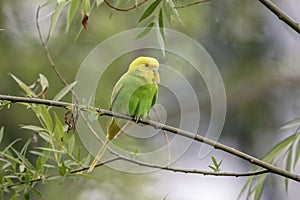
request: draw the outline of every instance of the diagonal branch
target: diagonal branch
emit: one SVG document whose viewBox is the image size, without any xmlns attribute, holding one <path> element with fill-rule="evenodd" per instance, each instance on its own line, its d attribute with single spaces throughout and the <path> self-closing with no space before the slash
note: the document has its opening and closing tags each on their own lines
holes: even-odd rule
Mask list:
<svg viewBox="0 0 300 200">
<path fill-rule="evenodd" d="M 109 4 L 108 0 L 104 0 L 104 1 L 106 4 L 106 5 L 115 10 L 120 11 L 126 12 L 134 9 L 142 5 L 148 1 L 149 0 L 145 0 L 131 7 L 127 8 L 120 8 L 116 7 L 110 3 Z"/>
<path fill-rule="evenodd" d="M 296 22 L 291 18 L 283 11 L 279 8 L 273 3 L 269 0 L 257 0 L 259 1 L 267 8 L 273 13 L 281 20 L 289 26 L 298 33 L 300 34 L 300 27 L 299 23 Z"/>
<path fill-rule="evenodd" d="M 147 119 L 143 119 L 139 118 L 138 123 L 149 125 L 157 129 L 161 129 L 179 135 L 201 142 L 220 150 L 236 156 L 253 164 L 261 167 L 267 170 L 271 173 L 275 174 L 300 182 L 300 176 L 291 172 L 287 171 L 276 166 L 254 157 L 250 155 L 215 141 L 193 133 L 186 131 L 170 126 L 153 121 Z M 0 100 L 5 100 L 13 102 L 18 102 L 33 103 L 42 104 L 66 108 L 70 106 L 74 106 L 74 104 L 65 102 L 60 102 L 49 100 L 33 98 L 18 97 L 16 96 L 0 95 Z M 135 117 L 132 117 L 117 113 L 107 110 L 99 108 L 85 108 L 79 105 L 79 109 L 88 111 L 93 110 L 97 112 L 101 116 L 113 116 L 113 117 L 127 120 L 136 121 Z"/>
</svg>

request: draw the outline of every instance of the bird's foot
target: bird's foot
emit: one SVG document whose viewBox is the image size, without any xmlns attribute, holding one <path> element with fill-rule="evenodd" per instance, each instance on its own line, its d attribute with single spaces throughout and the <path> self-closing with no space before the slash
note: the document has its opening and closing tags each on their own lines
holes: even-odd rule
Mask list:
<svg viewBox="0 0 300 200">
<path fill-rule="evenodd" d="M 133 120 L 136 124 L 137 122 L 138 124 L 138 122 L 140 118 L 141 117 L 135 116 L 134 115 Z"/>
</svg>

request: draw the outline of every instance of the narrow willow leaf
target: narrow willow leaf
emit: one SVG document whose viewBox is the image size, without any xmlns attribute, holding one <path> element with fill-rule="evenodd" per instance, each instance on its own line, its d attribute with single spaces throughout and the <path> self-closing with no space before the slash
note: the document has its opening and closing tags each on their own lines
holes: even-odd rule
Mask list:
<svg viewBox="0 0 300 200">
<path fill-rule="evenodd" d="M 57 23 L 59 17 L 63 8 L 66 4 L 66 1 L 60 1 L 62 2 L 58 3 L 57 7 L 56 7 L 51 19 L 51 22 L 49 31 L 49 35 L 51 35 Z"/>
<path fill-rule="evenodd" d="M 214 166 L 218 166 L 218 164 L 215 158 L 215 157 L 212 156 L 211 159 L 214 165 Z"/>
<path fill-rule="evenodd" d="M 63 125 L 62 124 L 59 118 L 56 113 L 54 113 L 55 121 L 54 137 L 55 138 L 57 142 L 62 142 L 63 144 L 65 136 L 64 131 Z"/>
<path fill-rule="evenodd" d="M 265 181 L 266 175 L 260 175 L 258 178 L 254 192 L 255 192 L 254 196 L 254 200 L 260 200 L 262 194 L 263 188 Z"/>
<path fill-rule="evenodd" d="M 142 21 L 151 15 L 157 7 L 161 1 L 162 0 L 157 0 L 155 1 L 151 4 L 150 5 L 145 11 L 141 17 L 138 22 L 141 22 Z"/>
<path fill-rule="evenodd" d="M 42 193 L 40 191 L 33 187 L 31 187 L 31 191 L 33 192 L 42 199 L 44 199 L 42 197 Z"/>
<path fill-rule="evenodd" d="M 15 149 L 13 147 L 11 148 L 17 156 L 19 160 L 23 161 L 22 162 L 26 167 L 27 168 L 31 170 L 34 170 L 34 166 L 29 162 L 27 158 Z"/>
<path fill-rule="evenodd" d="M 54 149 L 43 147 L 37 147 L 37 149 L 39 149 L 51 152 L 64 153 L 64 152 L 60 150 Z"/>
<path fill-rule="evenodd" d="M 104 1 L 105 0 L 96 0 L 96 3 L 97 7 L 101 5 Z"/>
<path fill-rule="evenodd" d="M 295 170 L 296 165 L 298 162 L 300 155 L 300 139 L 298 134 L 298 140 L 296 144 L 295 145 L 295 149 L 296 149 L 294 157 L 294 162 L 293 167 Z"/>
<path fill-rule="evenodd" d="M 40 83 L 42 87 L 42 91 L 44 91 L 48 89 L 49 87 L 49 83 L 47 79 L 43 74 L 39 74 Z"/>
<path fill-rule="evenodd" d="M 27 169 L 25 175 L 25 185 L 29 186 L 30 182 L 30 173 Z"/>
<path fill-rule="evenodd" d="M 30 192 L 28 187 L 25 187 L 24 190 L 24 199 L 26 200 L 30 200 Z"/>
<path fill-rule="evenodd" d="M 72 153 L 75 145 L 75 138 L 74 134 L 72 134 L 68 141 L 68 149 L 69 153 Z"/>
<path fill-rule="evenodd" d="M 48 0 L 48 1 L 44 3 L 41 7 L 41 8 L 51 5 L 58 2 L 56 1 L 58 0 Z"/>
<path fill-rule="evenodd" d="M 286 165 L 285 167 L 286 171 L 290 171 L 291 170 L 293 153 L 293 145 L 290 145 L 289 149 L 288 150 L 288 154 L 286 160 Z M 287 178 L 285 178 L 285 184 L 286 194 L 288 191 L 288 187 L 289 179 Z"/>
<path fill-rule="evenodd" d="M 36 168 L 38 172 L 39 170 L 39 173 L 42 169 L 42 165 L 41 158 L 39 155 L 36 160 Z"/>
<path fill-rule="evenodd" d="M 68 12 L 67 21 L 66 31 L 68 32 L 74 18 L 77 11 L 78 11 L 80 3 L 80 0 L 71 0 L 71 1 Z"/>
<path fill-rule="evenodd" d="M 0 130 L 0 145 L 1 143 L 3 138 L 4 132 L 4 127 L 1 127 Z"/>
<path fill-rule="evenodd" d="M 149 32 L 152 28 L 154 26 L 154 22 L 151 22 L 145 29 L 136 36 L 136 39 L 139 39 L 143 37 L 148 33 L 149 33 Z"/>
<path fill-rule="evenodd" d="M 215 172 L 216 170 L 217 169 L 213 166 L 211 165 L 207 166 Z"/>
<path fill-rule="evenodd" d="M 165 32 L 163 20 L 163 12 L 162 14 L 163 10 L 161 7 L 159 14 L 159 19 L 158 19 L 160 31 L 162 37 L 165 43 Z"/>
<path fill-rule="evenodd" d="M 59 168 L 59 173 L 62 177 L 63 176 L 65 175 L 67 170 L 66 171 L 66 167 L 63 160 L 61 167 L 60 165 Z"/>
<path fill-rule="evenodd" d="M 18 138 L 12 142 L 2 151 L 1 150 L 1 155 L 3 155 L 7 150 L 8 152 L 8 148 L 9 149 L 16 143 L 22 140 L 21 138 Z"/>
<path fill-rule="evenodd" d="M 279 143 L 268 152 L 262 159 L 263 160 L 269 162 L 271 161 L 281 153 L 284 149 L 288 147 L 290 143 L 294 141 L 296 138 L 296 134 L 292 135 L 288 137 Z"/>
<path fill-rule="evenodd" d="M 21 89 L 23 89 L 27 96 L 36 96 L 34 92 L 22 81 L 12 74 L 9 75 L 14 79 Z"/>
<path fill-rule="evenodd" d="M 82 4 L 81 9 L 82 14 L 84 14 L 89 15 L 90 11 L 90 7 L 91 9 L 90 4 L 90 0 L 82 0 Z"/>
<path fill-rule="evenodd" d="M 51 133 L 53 129 L 53 124 L 51 116 L 45 105 L 40 105 L 41 109 L 41 111 L 40 115 L 42 119 L 42 120 L 44 123 L 48 132 Z"/>
<path fill-rule="evenodd" d="M 32 141 L 32 138 L 29 138 L 23 146 L 20 152 L 21 154 L 25 156 L 25 155 L 27 151 L 28 147 Z"/>
<path fill-rule="evenodd" d="M 174 20 L 174 17 L 173 10 L 170 6 L 170 4 L 165 1 L 164 2 L 162 8 L 163 8 L 165 15 L 168 21 L 169 25 L 172 25 Z"/>
<path fill-rule="evenodd" d="M 295 126 L 300 126 L 300 118 L 295 118 L 297 119 L 294 119 L 286 123 L 279 128 L 281 129 L 286 129 L 291 128 Z"/>
<path fill-rule="evenodd" d="M 251 184 L 254 178 L 254 176 L 250 177 L 249 177 L 245 183 L 239 194 L 237 199 L 241 199 L 242 195 L 245 193 L 246 189 L 251 187 Z"/>
<path fill-rule="evenodd" d="M 24 129 L 31 130 L 35 132 L 45 131 L 45 129 L 41 127 L 33 125 L 23 125 L 19 128 Z"/>
<path fill-rule="evenodd" d="M 165 42 L 161 34 L 160 28 L 156 28 L 155 31 L 156 29 L 156 34 L 159 44 L 161 50 L 164 58 L 165 56 Z"/>
<path fill-rule="evenodd" d="M 56 95 L 53 99 L 54 101 L 58 101 L 62 99 L 67 93 L 71 91 L 71 90 L 78 82 L 76 81 L 68 85 L 58 92 Z"/>
</svg>

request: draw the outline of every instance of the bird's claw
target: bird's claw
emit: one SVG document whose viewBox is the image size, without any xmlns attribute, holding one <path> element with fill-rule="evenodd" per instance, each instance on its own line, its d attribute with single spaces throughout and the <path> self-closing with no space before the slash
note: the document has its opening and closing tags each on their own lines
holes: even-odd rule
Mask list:
<svg viewBox="0 0 300 200">
<path fill-rule="evenodd" d="M 134 115 L 133 120 L 136 124 L 137 122 L 138 124 L 138 122 L 140 118 L 141 117 L 135 116 Z"/>
</svg>

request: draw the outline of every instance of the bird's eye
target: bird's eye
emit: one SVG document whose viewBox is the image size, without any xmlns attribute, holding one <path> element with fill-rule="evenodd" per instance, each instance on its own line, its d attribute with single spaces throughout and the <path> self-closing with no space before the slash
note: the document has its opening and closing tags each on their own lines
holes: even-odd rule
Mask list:
<svg viewBox="0 0 300 200">
<path fill-rule="evenodd" d="M 149 67 L 149 64 L 147 63 L 146 62 L 145 67 Z"/>
</svg>

